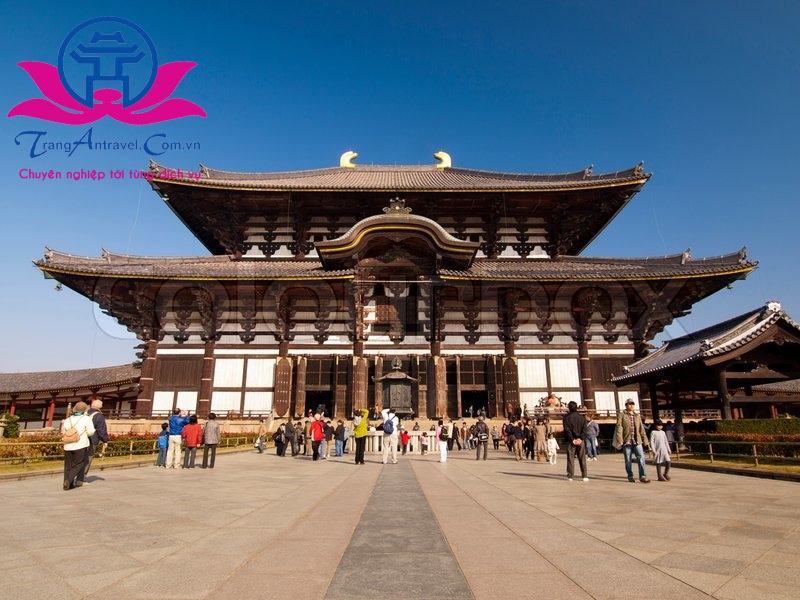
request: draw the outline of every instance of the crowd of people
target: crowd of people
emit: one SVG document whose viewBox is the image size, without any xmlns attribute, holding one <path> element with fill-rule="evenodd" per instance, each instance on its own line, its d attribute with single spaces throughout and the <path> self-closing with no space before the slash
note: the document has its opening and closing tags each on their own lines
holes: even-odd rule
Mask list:
<svg viewBox="0 0 800 600">
<path fill-rule="evenodd" d="M 409 431 L 391 409 L 385 408 L 371 417 L 368 409 L 359 410 L 350 422 L 325 418 L 323 414 L 310 412 L 305 419 L 289 419 L 280 423 L 271 434 L 266 422 L 261 418 L 254 447 L 262 455 L 270 438 L 278 456 L 311 456 L 312 462 L 353 453 L 355 463 L 363 466 L 367 439 L 370 432 L 377 432 L 381 440 L 381 463 L 396 464 L 399 456 L 413 450 L 416 443 L 419 454 L 426 455 L 431 447 L 439 448 L 439 462 L 447 462 L 448 453 L 456 451 L 475 451 L 475 460 L 488 460 L 490 442 L 493 449 L 499 451 L 502 445 L 515 461 L 531 460 L 556 466 L 561 445 L 549 418 L 529 416 L 525 412 L 512 412 L 501 426 L 487 424 L 484 410 L 477 410 L 477 419 L 469 426 L 465 419 L 459 423 L 444 417 L 424 432 L 416 421 Z M 674 434 L 671 426 L 656 419 L 648 433 L 633 400 L 629 399 L 618 417 L 610 445 L 622 451 L 627 478 L 631 482 L 649 483 L 644 452 L 652 450 L 658 481 L 670 481 L 670 457 Z M 192 469 L 196 466 L 198 448 L 203 447 L 201 468 L 214 468 L 221 432 L 215 413 L 210 413 L 205 424 L 201 426 L 196 416 L 176 408 L 158 435 L 156 467 Z M 84 485 L 93 458 L 99 447 L 101 454 L 109 438 L 100 400 L 94 400 L 89 408 L 83 401 L 76 404 L 71 415 L 62 424 L 62 438 L 65 443 L 64 490 Z M 589 481 L 587 462 L 597 460 L 600 447 L 600 428 L 593 413 L 580 413 L 576 402 L 571 401 L 561 421 L 562 441 L 566 456 L 566 476 L 571 482 L 575 477 L 575 464 L 577 460 L 581 480 Z M 638 473 L 632 470 L 635 461 Z"/>
</svg>

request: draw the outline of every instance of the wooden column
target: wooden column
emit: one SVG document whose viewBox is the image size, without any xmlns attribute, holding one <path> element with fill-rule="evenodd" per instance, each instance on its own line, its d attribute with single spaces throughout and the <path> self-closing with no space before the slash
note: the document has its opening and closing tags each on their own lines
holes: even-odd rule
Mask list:
<svg viewBox="0 0 800 600">
<path fill-rule="evenodd" d="M 307 411 L 305 393 L 306 385 L 305 387 L 307 364 L 307 358 L 303 356 L 298 356 L 296 360 L 296 374 L 294 400 L 295 404 L 295 411 L 302 416 L 305 416 Z"/>
<path fill-rule="evenodd" d="M 577 344 L 579 359 L 579 374 L 581 382 L 581 390 L 583 405 L 589 410 L 594 411 L 596 408 L 594 388 L 592 380 L 591 365 L 588 350 L 588 340 L 584 338 L 578 340 Z"/>
<path fill-rule="evenodd" d="M 368 383 L 368 364 L 367 359 L 362 356 L 354 356 L 352 359 L 352 383 L 353 412 L 356 413 L 362 409 L 369 408 L 367 399 Z"/>
<path fill-rule="evenodd" d="M 726 376 L 726 371 L 724 368 L 719 370 L 717 374 L 718 380 L 718 388 L 722 409 L 722 419 L 730 420 L 733 418 L 731 409 L 729 393 L 728 392 Z"/>
<path fill-rule="evenodd" d="M 213 379 L 214 367 L 214 348 L 215 344 L 213 340 L 209 340 L 205 342 L 204 355 L 201 376 L 197 407 L 196 411 L 198 416 L 206 419 L 210 411 Z"/>
<path fill-rule="evenodd" d="M 461 365 L 460 362 L 461 358 L 460 355 L 456 355 L 455 359 L 456 367 L 456 417 L 461 419 L 464 414 L 461 397 L 462 390 L 461 389 L 461 373 L 460 369 Z"/>
<path fill-rule="evenodd" d="M 434 418 L 439 418 L 448 415 L 447 410 L 447 391 L 446 368 L 446 362 L 444 357 L 438 356 L 431 356 L 430 363 L 431 367 L 429 370 L 428 380 L 429 388 L 433 385 L 433 396 L 435 412 Z"/>
<path fill-rule="evenodd" d="M 54 412 L 55 414 L 56 397 L 58 396 L 58 392 L 51 392 L 51 397 L 50 401 L 48 405 L 46 417 L 46 427 L 53 427 Z"/>
<path fill-rule="evenodd" d="M 380 356 L 376 356 L 374 360 L 375 367 L 374 374 L 374 391 L 373 404 L 377 410 L 384 408 L 383 403 L 383 382 L 378 380 L 383 376 L 383 358 Z"/>
<path fill-rule="evenodd" d="M 420 376 L 419 361 L 419 355 L 410 355 L 410 376 L 418 381 L 412 383 L 412 409 L 415 418 L 420 416 L 420 387 L 419 380 Z"/>
<path fill-rule="evenodd" d="M 16 400 L 18 397 L 17 393 L 10 396 L 10 399 L 11 397 L 9 408 L 9 415 L 15 415 L 16 407 Z"/>
<path fill-rule="evenodd" d="M 139 417 L 150 417 L 152 413 L 153 400 L 154 394 L 154 380 L 156 369 L 157 341 L 151 339 L 146 342 L 139 384 L 140 391 L 134 406 L 134 416 Z"/>
<path fill-rule="evenodd" d="M 503 361 L 502 375 L 503 381 L 503 388 L 504 410 L 505 416 L 508 417 L 510 412 L 516 415 L 519 405 L 518 366 L 515 358 L 511 356 L 507 356 Z"/>
<path fill-rule="evenodd" d="M 680 400 L 680 393 L 677 385 L 673 387 L 672 398 L 672 403 L 675 416 L 675 427 L 676 447 L 683 450 L 685 447 L 683 443 L 685 438 L 685 432 L 682 417 L 682 404 Z"/>
<path fill-rule="evenodd" d="M 278 417 L 292 417 L 303 416 L 295 410 L 293 414 L 291 407 L 292 385 L 293 365 L 291 357 L 285 356 L 277 356 L 275 367 L 274 388 L 274 400 L 273 405 L 275 412 Z"/>
<path fill-rule="evenodd" d="M 657 385 L 655 381 L 648 381 L 648 388 L 649 394 L 652 413 L 652 417 L 654 421 L 660 418 L 659 413 L 659 409 L 657 397 Z"/>
</svg>

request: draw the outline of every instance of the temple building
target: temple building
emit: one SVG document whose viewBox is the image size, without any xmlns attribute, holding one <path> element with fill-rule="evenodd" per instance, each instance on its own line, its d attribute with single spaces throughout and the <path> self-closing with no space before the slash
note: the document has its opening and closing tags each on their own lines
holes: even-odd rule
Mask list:
<svg viewBox="0 0 800 600">
<path fill-rule="evenodd" d="M 93 301 L 142 340 L 140 390 L 133 409 L 140 416 L 160 415 L 176 406 L 199 413 L 288 416 L 321 409 L 336 417 L 349 417 L 355 409 L 384 405 L 420 417 L 458 416 L 483 409 L 491 418 L 537 406 L 549 393 L 599 411 L 617 411 L 621 398 L 638 397 L 638 385 L 619 390 L 609 378 L 647 353 L 652 339 L 676 318 L 686 314 L 696 302 L 746 276 L 756 265 L 743 250 L 714 258 L 694 259 L 689 251 L 659 258 L 592 258 L 581 254 L 650 179 L 641 167 L 595 175 L 591 168 L 559 175 L 520 174 L 455 168 L 446 152 L 437 153 L 438 164 L 419 166 L 356 165 L 354 152 L 346 152 L 337 167 L 291 172 L 237 173 L 201 167 L 199 176 L 152 163 L 148 175 L 154 190 L 211 254 L 197 257 L 139 257 L 104 251 L 99 258 L 78 257 L 49 249 L 36 266 L 45 274 Z"/>
</svg>

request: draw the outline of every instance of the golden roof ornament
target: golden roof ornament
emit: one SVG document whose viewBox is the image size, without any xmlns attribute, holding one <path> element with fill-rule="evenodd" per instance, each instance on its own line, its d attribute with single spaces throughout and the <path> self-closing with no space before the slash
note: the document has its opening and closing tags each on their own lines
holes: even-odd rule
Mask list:
<svg viewBox="0 0 800 600">
<path fill-rule="evenodd" d="M 382 209 L 384 213 L 389 214 L 408 214 L 412 212 L 412 209 L 409 207 L 405 207 L 405 200 L 398 197 L 393 198 L 395 199 L 390 199 L 389 206 Z"/>
<path fill-rule="evenodd" d="M 450 155 L 446 152 L 440 150 L 440 151 L 434 153 L 434 157 L 440 161 L 435 167 L 442 169 L 452 167 L 452 160 Z"/>
<path fill-rule="evenodd" d="M 358 157 L 358 153 L 349 149 L 340 156 L 340 168 L 354 168 L 357 166 L 351 162 Z"/>
</svg>

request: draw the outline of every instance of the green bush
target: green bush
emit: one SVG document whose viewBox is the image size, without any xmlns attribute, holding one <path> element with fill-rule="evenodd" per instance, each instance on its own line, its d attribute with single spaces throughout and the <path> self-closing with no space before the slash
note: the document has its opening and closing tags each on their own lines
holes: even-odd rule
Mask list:
<svg viewBox="0 0 800 600">
<path fill-rule="evenodd" d="M 19 438 L 19 423 L 18 425 L 19 417 L 16 415 L 11 415 L 5 412 L 0 418 L 5 424 L 5 428 L 3 432 L 3 437 L 8 438 Z"/>
<path fill-rule="evenodd" d="M 723 420 L 715 421 L 715 433 L 740 434 L 783 435 L 800 434 L 800 419 L 738 419 L 736 420 Z"/>
</svg>

